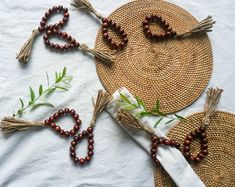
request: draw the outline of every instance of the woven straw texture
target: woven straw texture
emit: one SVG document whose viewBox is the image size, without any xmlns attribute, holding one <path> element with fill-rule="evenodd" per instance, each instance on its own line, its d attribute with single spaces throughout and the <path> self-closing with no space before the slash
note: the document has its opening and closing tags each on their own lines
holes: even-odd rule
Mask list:
<svg viewBox="0 0 235 187">
<path fill-rule="evenodd" d="M 199 164 L 191 164 L 194 170 L 205 184 L 208 187 L 235 187 L 235 148 L 234 144 L 235 134 L 235 115 L 229 113 L 221 112 L 217 112 L 212 118 L 211 122 L 207 130 L 209 144 L 209 154 L 203 162 Z M 182 144 L 184 141 L 186 134 L 199 127 L 205 113 L 197 113 L 187 118 L 185 121 L 178 124 L 172 129 L 170 131 L 168 135 L 169 138 L 174 138 Z M 155 175 L 155 187 L 171 187 L 175 186 L 167 173 L 161 168 L 157 168 Z M 192 145 L 192 153 L 196 153 L 200 150 L 199 143 L 195 142 Z"/>
<path fill-rule="evenodd" d="M 116 63 L 110 67 L 101 63 L 97 63 L 97 72 L 102 83 L 106 90 L 111 93 L 122 87 L 128 88 L 132 94 L 139 96 L 142 100 L 146 102 L 148 108 L 151 109 L 158 98 L 161 102 L 161 110 L 166 113 L 170 113 L 178 111 L 193 103 L 201 94 L 207 85 L 212 73 L 212 51 L 210 42 L 207 35 L 205 34 L 191 38 L 180 39 L 173 39 L 162 41 L 152 42 L 146 38 L 143 32 L 142 23 L 146 16 L 152 14 L 161 15 L 169 23 L 171 27 L 179 33 L 183 32 L 195 26 L 198 22 L 193 16 L 181 8 L 177 6 L 167 2 L 159 0 L 138 0 L 129 3 L 121 7 L 111 14 L 110 18 L 114 20 L 121 25 L 128 35 L 129 42 L 124 51 L 116 53 Z M 103 40 L 100 29 L 98 33 L 95 46 L 96 49 L 112 52 Z M 110 31 L 111 35 L 119 41 L 120 41 L 114 32 Z M 160 26 L 156 25 L 151 29 L 159 30 Z"/>
</svg>

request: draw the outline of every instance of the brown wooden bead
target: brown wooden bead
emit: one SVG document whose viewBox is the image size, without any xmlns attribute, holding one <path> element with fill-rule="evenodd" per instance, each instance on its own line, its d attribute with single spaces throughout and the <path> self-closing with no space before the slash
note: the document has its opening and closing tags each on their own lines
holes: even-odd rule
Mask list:
<svg viewBox="0 0 235 187">
<path fill-rule="evenodd" d="M 80 160 L 79 158 L 79 164 L 84 165 L 85 163 L 85 159 L 81 158 Z"/>
</svg>

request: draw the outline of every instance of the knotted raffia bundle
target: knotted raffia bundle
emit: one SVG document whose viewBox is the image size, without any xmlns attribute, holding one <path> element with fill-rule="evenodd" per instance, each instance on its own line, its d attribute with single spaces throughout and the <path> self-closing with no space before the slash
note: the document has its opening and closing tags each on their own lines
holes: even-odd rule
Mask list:
<svg viewBox="0 0 235 187">
<path fill-rule="evenodd" d="M 43 122 L 33 122 L 19 119 L 12 117 L 5 117 L 1 120 L 0 125 L 0 131 L 1 131 L 6 134 L 11 133 L 13 133 L 30 129 L 34 127 L 41 127 L 48 126 Z M 111 101 L 112 97 L 111 95 L 106 92 L 102 90 L 99 90 L 96 101 L 94 106 L 94 110 L 91 122 L 90 121 L 90 126 L 94 127 L 98 116 L 103 111 L 107 104 Z"/>
</svg>

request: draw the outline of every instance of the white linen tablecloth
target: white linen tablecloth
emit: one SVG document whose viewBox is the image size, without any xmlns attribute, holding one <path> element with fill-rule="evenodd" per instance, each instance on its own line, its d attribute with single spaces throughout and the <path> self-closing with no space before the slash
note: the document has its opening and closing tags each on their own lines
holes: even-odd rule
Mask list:
<svg viewBox="0 0 235 187">
<path fill-rule="evenodd" d="M 42 83 L 46 83 L 45 70 L 53 80 L 55 70 L 61 70 L 64 66 L 68 66 L 68 71 L 74 78 L 70 91 L 52 94 L 49 99 L 56 107 L 55 109 L 47 108 L 38 109 L 23 117 L 29 120 L 41 120 L 58 109 L 66 107 L 75 108 L 83 120 L 83 130 L 87 127 L 91 117 L 93 109 L 91 97 L 95 96 L 102 87 L 97 75 L 93 58 L 82 54 L 78 52 L 61 54 L 51 52 L 45 48 L 42 37 L 38 38 L 35 43 L 31 60 L 27 66 L 20 65 L 14 57 L 33 29 L 37 28 L 42 17 L 47 9 L 55 5 L 62 5 L 68 7 L 71 16 L 68 25 L 63 29 L 80 41 L 87 43 L 90 47 L 94 46 L 95 37 L 100 25 L 94 17 L 87 13 L 80 12 L 71 7 L 69 0 L 42 0 L 38 1 L 32 0 L 0 0 L 0 73 L 0 111 L 1 117 L 11 115 L 14 109 L 19 107 L 18 97 L 27 100 L 30 84 L 35 90 Z M 100 117 L 94 132 L 95 140 L 95 157 L 88 166 L 82 168 L 74 165 L 69 156 L 69 148 L 70 140 L 62 139 L 49 129 L 45 128 L 19 133 L 10 137 L 5 137 L 0 133 L 0 187 L 42 187 L 46 186 L 91 187 L 154 187 L 152 160 L 149 159 L 149 155 L 140 148 L 110 117 L 107 113 L 103 113 Z M 235 39 L 235 25 L 234 21 L 235 15 L 235 1 L 201 0 L 169 0 L 186 9 L 200 20 L 211 14 L 217 22 L 213 32 L 209 34 L 213 46 L 214 58 L 214 70 L 210 86 L 217 86 L 224 89 L 220 107 L 226 111 L 233 112 L 235 108 L 235 90 L 234 86 L 235 80 L 235 54 L 233 50 Z M 110 1 L 96 0 L 90 0 L 97 10 L 106 16 L 130 0 L 114 0 Z M 192 112 L 202 110 L 205 102 L 205 93 L 203 96 L 187 109 L 183 110 L 180 114 L 184 116 Z M 85 145 L 78 149 L 79 155 L 85 156 Z M 51 18 L 52 23 L 62 17 Z M 162 130 L 167 131 L 169 126 L 164 126 Z M 60 123 L 65 122 L 70 120 L 64 119 Z"/>
</svg>

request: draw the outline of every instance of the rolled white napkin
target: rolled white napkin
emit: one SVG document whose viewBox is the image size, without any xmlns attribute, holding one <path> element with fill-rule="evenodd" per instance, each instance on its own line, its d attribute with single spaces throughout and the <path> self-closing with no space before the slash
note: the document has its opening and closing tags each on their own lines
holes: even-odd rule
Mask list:
<svg viewBox="0 0 235 187">
<path fill-rule="evenodd" d="M 205 187 L 205 185 L 193 170 L 184 157 L 180 151 L 175 148 L 169 147 L 159 147 L 158 150 L 157 157 L 161 164 L 165 170 L 170 176 L 177 186 L 182 187 Z M 120 126 L 142 147 L 150 154 L 150 147 L 151 143 L 149 135 L 142 131 L 123 125 L 117 121 Z M 107 105 L 107 110 L 116 121 L 116 115 L 118 110 L 122 108 L 117 103 L 117 101 L 121 99 L 120 92 L 128 98 L 131 102 L 136 103 L 135 99 L 129 92 L 126 88 L 122 88 L 113 94 L 113 100 Z M 140 119 L 141 123 L 147 126 L 153 130 L 151 124 L 154 124 L 153 120 L 149 117 L 145 117 Z M 157 136 L 161 137 L 165 137 L 165 134 L 158 128 L 154 129 Z M 142 110 L 141 108 L 130 111 L 130 113 L 134 114 L 137 112 Z"/>
</svg>

